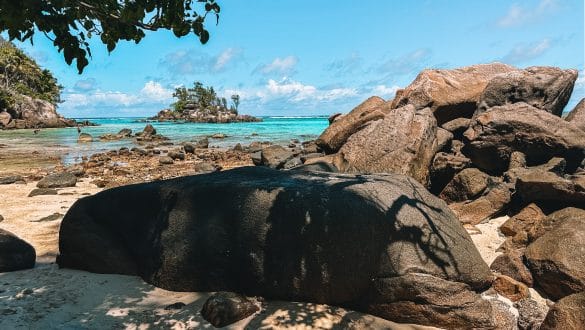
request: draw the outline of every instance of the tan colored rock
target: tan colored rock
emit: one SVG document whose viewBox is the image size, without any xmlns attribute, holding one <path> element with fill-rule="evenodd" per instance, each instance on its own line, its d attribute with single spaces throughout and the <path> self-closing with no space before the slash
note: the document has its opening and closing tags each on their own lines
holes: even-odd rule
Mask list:
<svg viewBox="0 0 585 330">
<path fill-rule="evenodd" d="M 513 237 L 523 232 L 526 234 L 531 231 L 534 230 L 535 226 L 542 222 L 546 217 L 542 210 L 535 204 L 531 203 L 520 211 L 520 212 L 509 219 L 500 227 L 500 230 L 504 235 Z"/>
<path fill-rule="evenodd" d="M 581 100 L 571 111 L 566 118 L 567 121 L 572 123 L 581 129 L 585 131 L 585 99 L 581 99 Z"/>
<path fill-rule="evenodd" d="M 488 111 L 478 115 L 464 134 L 466 144 L 464 150 L 465 154 L 473 161 L 474 165 L 487 172 L 502 172 L 508 169 L 512 152 L 517 151 L 524 153 L 529 164 L 541 164 L 554 157 L 561 157 L 566 159 L 569 173 L 577 168 L 585 156 L 585 133 L 574 125 L 546 111 L 540 110 L 525 103 L 515 103 L 502 106 L 493 107 Z"/>
<path fill-rule="evenodd" d="M 528 288 L 525 284 L 505 275 L 496 275 L 496 278 L 493 283 L 493 288 L 500 294 L 515 302 L 529 297 L 529 292 Z"/>
<path fill-rule="evenodd" d="M 383 99 L 376 96 L 369 98 L 347 114 L 342 116 L 338 116 L 335 120 L 331 121 L 331 125 L 323 132 L 315 142 L 317 145 L 328 153 L 333 153 L 338 151 L 351 135 L 358 131 L 371 121 L 383 118 L 390 110 L 389 104 Z"/>
<path fill-rule="evenodd" d="M 563 70 L 559 68 L 542 66 L 540 67 L 530 67 L 523 70 L 517 70 L 500 74 L 493 77 L 485 88 L 478 102 L 478 109 L 476 115 L 487 110 L 492 107 L 522 102 L 560 117 L 562 112 L 570 97 L 577 77 L 577 70 Z"/>
<path fill-rule="evenodd" d="M 510 248 L 504 253 L 496 257 L 490 266 L 491 270 L 500 274 L 508 276 L 531 287 L 533 286 L 533 279 L 532 275 L 528 269 L 523 262 L 523 253 L 519 250 Z"/>
<path fill-rule="evenodd" d="M 410 85 L 398 93 L 392 103 L 392 108 L 398 108 L 410 104 L 414 105 L 416 109 L 422 109 L 426 107 L 430 107 L 440 125 L 457 118 L 471 118 L 476 109 L 476 104 L 488 83 L 494 77 L 499 74 L 517 70 L 516 68 L 500 63 L 476 65 L 449 70 L 423 70 Z"/>
<path fill-rule="evenodd" d="M 382 119 L 372 122 L 364 128 L 350 137 L 339 152 L 347 166 L 339 169 L 345 172 L 358 173 L 395 173 L 404 174 L 412 177 L 422 184 L 427 185 L 429 177 L 429 167 L 437 149 L 437 128 L 436 121 L 429 109 L 418 111 L 411 105 L 394 110 Z"/>
<path fill-rule="evenodd" d="M 461 222 L 474 225 L 478 224 L 502 212 L 510 202 L 511 198 L 510 188 L 503 184 L 501 184 L 492 188 L 484 195 L 472 201 L 450 204 L 449 207 L 458 217 Z"/>
<path fill-rule="evenodd" d="M 551 298 L 556 300 L 568 295 L 585 290 L 585 210 L 574 208 L 566 208 L 549 215 L 550 221 L 555 222 L 551 228 L 527 247 L 526 252 L 526 262 L 533 275 L 535 285 Z"/>
</svg>

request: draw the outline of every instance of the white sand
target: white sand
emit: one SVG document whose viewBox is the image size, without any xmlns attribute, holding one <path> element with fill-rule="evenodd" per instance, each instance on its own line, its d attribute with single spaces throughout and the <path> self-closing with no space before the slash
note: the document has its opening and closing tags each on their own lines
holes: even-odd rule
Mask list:
<svg viewBox="0 0 585 330">
<path fill-rule="evenodd" d="M 6 219 L 0 223 L 0 228 L 10 231 L 33 245 L 37 252 L 37 264 L 34 269 L 5 273 L 0 273 L 0 329 L 157 329 L 161 328 L 186 329 L 214 328 L 198 313 L 210 293 L 191 293 L 166 291 L 148 284 L 137 277 L 119 275 L 97 274 L 67 269 L 59 269 L 54 261 L 58 251 L 58 231 L 61 220 L 36 222 L 42 218 L 57 212 L 64 214 L 75 201 L 87 194 L 93 194 L 101 190 L 90 184 L 91 180 L 86 178 L 75 187 L 59 189 L 59 195 L 27 197 L 30 191 L 36 188 L 35 183 L 0 185 L 0 214 Z M 433 329 L 428 327 L 401 325 L 372 316 L 332 306 L 304 303 L 267 301 L 260 312 L 227 327 L 233 329 L 330 329 L 334 328 L 375 329 Z M 181 310 L 165 310 L 164 307 L 177 302 L 186 303 Z"/>
<path fill-rule="evenodd" d="M 477 225 L 473 228 L 468 227 L 468 231 L 473 241 L 485 262 L 489 265 L 494 261 L 496 257 L 503 253 L 495 251 L 502 245 L 506 238 L 500 231 L 499 227 L 510 218 L 507 216 L 502 216 Z"/>
</svg>

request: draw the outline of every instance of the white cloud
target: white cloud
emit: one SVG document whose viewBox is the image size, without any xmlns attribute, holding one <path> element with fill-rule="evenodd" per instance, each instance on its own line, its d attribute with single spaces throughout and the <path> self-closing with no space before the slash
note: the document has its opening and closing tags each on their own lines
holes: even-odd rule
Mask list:
<svg viewBox="0 0 585 330">
<path fill-rule="evenodd" d="M 394 75 L 399 75 L 410 74 L 421 70 L 427 64 L 431 57 L 432 51 L 426 48 L 421 48 L 404 55 L 397 57 L 393 57 L 387 58 L 381 61 L 381 64 L 374 66 L 370 71 L 378 73 L 379 72 Z"/>
<path fill-rule="evenodd" d="M 97 82 L 94 78 L 88 78 L 86 79 L 79 80 L 75 83 L 74 88 L 75 90 L 84 91 L 88 91 L 92 90 L 96 88 Z"/>
<path fill-rule="evenodd" d="M 358 71 L 362 68 L 362 64 L 363 60 L 358 53 L 353 53 L 348 57 L 341 59 L 336 59 L 332 61 L 325 65 L 325 70 L 330 72 L 336 76 L 341 76 L 348 75 L 354 73 Z"/>
<path fill-rule="evenodd" d="M 505 16 L 501 17 L 497 22 L 497 25 L 501 27 L 509 27 L 514 26 L 521 25 L 528 22 L 536 20 L 543 16 L 552 12 L 558 7 L 557 0 L 541 0 L 537 6 L 532 8 L 523 7 L 517 4 L 513 4 L 508 11 Z"/>
<path fill-rule="evenodd" d="M 150 104 L 161 105 L 165 105 L 172 102 L 172 90 L 164 88 L 160 83 L 152 81 L 148 81 L 138 93 L 128 93 L 117 91 L 97 91 L 89 93 L 72 92 L 68 93 L 64 93 L 63 98 L 64 102 L 61 107 L 67 109 L 74 109 L 79 107 L 94 106 L 109 106 L 130 107 Z"/>
<path fill-rule="evenodd" d="M 395 95 L 396 91 L 400 89 L 400 87 L 395 85 L 391 86 L 381 85 L 377 85 L 372 89 L 372 93 L 378 96 L 392 97 Z"/>
<path fill-rule="evenodd" d="M 170 72 L 174 74 L 186 74 L 209 73 L 218 73 L 223 72 L 236 65 L 241 58 L 243 53 L 241 49 L 235 48 L 228 48 L 218 54 L 211 55 L 195 50 L 180 50 L 167 54 L 159 61 L 159 65 L 166 68 Z"/>
<path fill-rule="evenodd" d="M 509 53 L 500 59 L 506 63 L 516 64 L 534 59 L 540 56 L 550 49 L 553 43 L 547 38 L 543 39 L 543 40 L 527 44 L 524 43 L 516 45 L 515 47 L 511 49 Z"/>
<path fill-rule="evenodd" d="M 253 72 L 259 72 L 263 74 L 270 74 L 274 73 L 285 74 L 289 74 L 293 72 L 295 67 L 298 62 L 298 58 L 294 56 L 288 56 L 283 58 L 277 57 L 270 63 L 263 65 L 258 66 Z"/>
<path fill-rule="evenodd" d="M 141 96 L 143 96 L 148 100 L 157 101 L 161 102 L 170 100 L 172 97 L 173 91 L 169 89 L 164 88 L 160 83 L 152 81 L 148 81 L 145 85 L 140 92 Z"/>
<path fill-rule="evenodd" d="M 264 102 L 266 102 L 278 98 L 286 98 L 288 102 L 296 103 L 306 101 L 310 102 L 319 101 L 331 101 L 356 96 L 358 95 L 357 90 L 353 88 L 340 88 L 320 89 L 311 85 L 306 85 L 300 82 L 295 81 L 288 78 L 283 78 L 282 80 L 278 81 L 270 79 L 264 88 L 259 91 L 254 95 Z"/>
<path fill-rule="evenodd" d="M 215 62 L 213 66 L 213 71 L 220 71 L 224 69 L 235 57 L 239 55 L 241 51 L 238 49 L 232 48 L 228 48 L 221 53 L 215 58 Z"/>
</svg>

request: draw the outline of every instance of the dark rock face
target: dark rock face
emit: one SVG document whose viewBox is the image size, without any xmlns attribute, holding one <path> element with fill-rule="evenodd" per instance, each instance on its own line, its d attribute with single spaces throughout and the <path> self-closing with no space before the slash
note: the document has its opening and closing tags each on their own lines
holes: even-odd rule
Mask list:
<svg viewBox="0 0 585 330">
<path fill-rule="evenodd" d="M 319 172 L 276 171 L 263 167 L 246 167 L 226 171 L 165 181 L 114 188 L 77 201 L 64 218 L 60 230 L 60 266 L 97 272 L 140 275 L 148 282 L 166 289 L 184 291 L 212 291 L 223 290 L 280 299 L 356 306 L 361 309 L 376 307 L 367 300 L 373 289 L 372 279 L 387 280 L 412 273 L 422 273 L 451 282 L 459 282 L 473 290 L 484 288 L 491 282 L 491 273 L 479 255 L 468 234 L 442 201 L 433 196 L 413 179 L 400 175 L 342 175 Z M 230 203 L 216 203 L 228 199 Z"/>
<path fill-rule="evenodd" d="M 437 151 L 437 128 L 436 121 L 429 109 L 418 111 L 411 105 L 401 108 L 395 109 L 382 119 L 372 122 L 366 127 L 351 136 L 339 151 L 343 158 L 345 166 L 339 169 L 344 172 L 359 173 L 395 173 L 409 175 L 426 186 L 429 178 L 429 167 L 434 156 Z"/>
<path fill-rule="evenodd" d="M 529 245 L 526 251 L 526 259 L 528 267 L 533 274 L 535 285 L 553 299 L 558 299 L 576 292 L 585 291 L 585 262 L 583 262 L 583 248 L 585 244 L 585 210 L 574 208 L 566 208 L 549 215 L 549 218 L 553 218 L 554 226 L 535 241 Z"/>
<path fill-rule="evenodd" d="M 581 292 L 579 293 L 573 294 L 562 299 L 553 306 L 549 311 L 545 319 L 540 328 L 542 330 L 581 330 L 585 324 L 585 292 Z"/>
<path fill-rule="evenodd" d="M 260 309 L 253 301 L 242 295 L 231 292 L 218 292 L 209 297 L 203 306 L 201 312 L 202 317 L 214 326 L 217 327 L 223 327 L 236 322 L 256 313 Z"/>
<path fill-rule="evenodd" d="M 564 70 L 553 67 L 530 67 L 524 70 L 518 70 L 500 74 L 493 77 L 486 86 L 478 102 L 479 106 L 477 114 L 483 112 L 492 107 L 522 102 L 560 117 L 571 95 L 577 76 L 577 70 Z"/>
<path fill-rule="evenodd" d="M 567 122 L 556 116 L 523 103 L 516 103 L 503 106 L 495 107 L 477 116 L 464 135 L 466 144 L 463 150 L 476 166 L 487 172 L 503 172 L 508 168 L 511 153 L 518 150 L 525 154 L 528 164 L 541 164 L 556 156 L 565 158 L 567 162 L 567 171 L 574 171 L 585 157 L 585 133 L 572 124 Z"/>
<path fill-rule="evenodd" d="M 25 269 L 33 268 L 35 264 L 36 254 L 34 248 L 28 243 L 9 232 L 2 229 L 0 229 L 0 273 Z"/>
<path fill-rule="evenodd" d="M 66 173 L 61 173 L 51 174 L 47 176 L 38 182 L 37 185 L 38 188 L 53 188 L 74 187 L 77 182 L 77 178 L 74 174 L 65 172 Z"/>
<path fill-rule="evenodd" d="M 397 92 L 391 108 L 396 108 L 411 104 L 417 109 L 429 107 L 437 119 L 439 126 L 456 118 L 471 118 L 476 109 L 476 104 L 488 83 L 495 75 L 518 70 L 513 67 L 500 63 L 482 64 L 450 70 L 423 70 L 410 85 L 403 90 Z"/>
<path fill-rule="evenodd" d="M 371 121 L 381 119 L 390 109 L 389 105 L 386 105 L 386 101 L 379 97 L 374 96 L 369 98 L 359 105 L 346 115 L 332 122 L 330 126 L 325 130 L 315 142 L 317 145 L 328 153 L 333 153 L 337 152 L 350 136 L 358 131 Z"/>
</svg>

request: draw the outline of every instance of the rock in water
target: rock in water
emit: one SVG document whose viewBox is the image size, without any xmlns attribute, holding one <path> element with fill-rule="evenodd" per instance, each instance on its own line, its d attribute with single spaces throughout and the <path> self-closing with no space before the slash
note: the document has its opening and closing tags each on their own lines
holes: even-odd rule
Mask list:
<svg viewBox="0 0 585 330">
<path fill-rule="evenodd" d="M 231 292 L 218 292 L 209 297 L 203 306 L 201 312 L 202 317 L 214 326 L 217 327 L 223 327 L 236 322 L 256 313 L 260 309 L 253 301 L 242 295 Z"/>
<path fill-rule="evenodd" d="M 345 167 L 339 169 L 344 172 L 361 173 L 395 173 L 409 175 L 426 186 L 429 176 L 429 167 L 434 156 L 437 151 L 437 126 L 436 121 L 429 109 L 418 111 L 411 105 L 394 110 L 382 119 L 370 123 L 367 127 L 352 135 L 339 151 L 346 163 Z"/>
<path fill-rule="evenodd" d="M 499 74 L 493 77 L 489 82 L 482 94 L 478 103 L 479 107 L 476 115 L 492 107 L 522 102 L 560 117 L 564 108 L 569 100 L 577 77 L 577 70 L 563 70 L 553 67 L 530 67 L 524 70 L 520 70 Z"/>
<path fill-rule="evenodd" d="M 544 222 L 550 221 L 554 222 L 552 228 L 527 247 L 526 254 L 526 262 L 533 275 L 535 286 L 540 288 L 553 299 L 559 299 L 576 292 L 585 291 L 585 264 L 583 260 L 585 247 L 585 210 L 574 208 L 565 208 L 550 215 Z"/>
<path fill-rule="evenodd" d="M 273 298 L 355 306 L 363 310 L 375 310 L 387 318 L 392 312 L 385 313 L 384 301 L 400 302 L 384 298 L 392 295 L 392 291 L 375 287 L 372 279 L 386 280 L 413 273 L 431 276 L 434 281 L 442 280 L 475 290 L 489 286 L 492 276 L 466 231 L 444 203 L 411 178 L 401 175 L 354 175 L 296 171 L 278 171 L 263 167 L 244 167 L 227 171 L 115 188 L 78 200 L 70 209 L 61 224 L 58 263 L 61 267 L 81 269 L 94 272 L 139 275 L 148 282 L 166 289 L 180 291 L 230 291 Z M 444 295 L 454 315 L 458 309 L 469 311 L 472 306 L 455 296 Z M 428 323 L 448 324 L 440 315 L 446 308 L 437 306 L 427 308 L 433 312 L 425 316 Z M 468 324 L 485 326 L 490 313 L 482 306 L 482 311 L 467 319 Z M 402 281 L 413 285 L 407 276 Z M 369 299 L 376 291 L 376 301 Z M 393 285 L 388 290 L 397 290 Z"/>
<path fill-rule="evenodd" d="M 88 143 L 93 142 L 93 138 L 90 134 L 86 133 L 80 133 L 77 142 L 80 143 Z"/>
<path fill-rule="evenodd" d="M 512 152 L 519 151 L 525 154 L 528 164 L 541 164 L 556 156 L 566 158 L 568 171 L 574 171 L 585 157 L 585 133 L 575 126 L 556 116 L 533 107 L 525 103 L 515 103 L 503 106 L 493 107 L 488 111 L 478 115 L 464 134 L 466 145 L 463 150 L 476 166 L 487 172 L 504 172 L 508 167 Z"/>
<path fill-rule="evenodd" d="M 572 123 L 578 127 L 582 130 L 585 131 L 585 99 L 581 99 L 581 100 L 575 107 L 568 115 L 566 118 L 567 121 Z"/>
<path fill-rule="evenodd" d="M 0 229 L 0 273 L 25 269 L 33 268 L 35 264 L 36 254 L 34 248 L 28 243 L 9 232 L 2 229 Z"/>
<path fill-rule="evenodd" d="M 430 107 L 440 125 L 457 118 L 471 118 L 476 109 L 476 104 L 488 83 L 496 75 L 517 70 L 516 68 L 501 63 L 483 64 L 449 70 L 423 70 L 410 85 L 403 90 L 398 91 L 392 103 L 392 108 L 396 108 L 411 104 L 417 109 L 422 109 L 426 107 Z"/>
<path fill-rule="evenodd" d="M 142 132 L 142 136 L 149 136 L 156 135 L 157 133 L 156 129 L 150 124 L 147 124 L 143 130 Z"/>
<path fill-rule="evenodd" d="M 51 174 L 47 176 L 38 182 L 37 185 L 38 188 L 53 188 L 74 187 L 77 182 L 77 177 L 73 174 L 65 172 L 66 173 L 61 173 Z"/>
<path fill-rule="evenodd" d="M 539 330 L 582 330 L 585 324 L 585 292 L 581 292 L 566 297 L 557 302 L 549 311 L 545 319 Z"/>
<path fill-rule="evenodd" d="M 386 103 L 381 97 L 374 96 L 369 98 L 359 105 L 346 115 L 332 122 L 319 137 L 315 142 L 322 149 L 329 153 L 337 152 L 350 136 L 364 127 L 368 122 L 382 118 L 390 111 L 390 107 Z"/>
<path fill-rule="evenodd" d="M 286 162 L 294 157 L 293 153 L 289 150 L 279 145 L 272 145 L 261 150 L 261 164 L 268 167 L 278 169 L 283 168 Z"/>
</svg>

